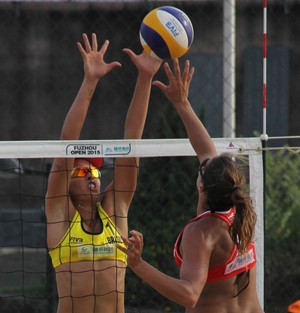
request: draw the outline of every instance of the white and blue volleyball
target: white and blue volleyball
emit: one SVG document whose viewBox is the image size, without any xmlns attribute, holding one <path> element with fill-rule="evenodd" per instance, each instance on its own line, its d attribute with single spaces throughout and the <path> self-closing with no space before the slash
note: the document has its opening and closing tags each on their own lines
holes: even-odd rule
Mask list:
<svg viewBox="0 0 300 313">
<path fill-rule="evenodd" d="M 180 9 L 170 6 L 162 6 L 164 7 L 159 7 L 149 12 L 144 18 L 140 28 L 140 41 L 145 51 L 149 54 L 160 59 L 173 59 L 182 57 L 189 49 L 193 41 L 194 36 L 194 32 L 192 24 L 188 16 Z"/>
</svg>

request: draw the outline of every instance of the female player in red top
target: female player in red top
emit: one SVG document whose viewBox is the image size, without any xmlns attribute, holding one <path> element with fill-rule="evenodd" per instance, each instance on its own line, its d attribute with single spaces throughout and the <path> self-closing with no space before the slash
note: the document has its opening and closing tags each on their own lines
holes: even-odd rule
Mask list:
<svg viewBox="0 0 300 313">
<path fill-rule="evenodd" d="M 174 253 L 175 258 L 180 268 L 180 278 L 171 277 L 161 272 L 142 259 L 143 238 L 142 234 L 134 230 L 130 232 L 131 236 L 128 240 L 124 239 L 129 249 L 119 246 L 121 250 L 127 254 L 129 267 L 143 280 L 167 298 L 185 307 L 187 313 L 214 313 L 218 312 L 227 313 L 263 313 L 256 291 L 255 251 L 253 241 L 256 216 L 251 200 L 244 189 L 245 180 L 242 172 L 232 158 L 227 155 L 217 155 L 215 147 L 207 131 L 193 110 L 188 100 L 188 93 L 194 70 L 186 60 L 183 73 L 181 74 L 178 60 L 174 59 L 174 73 L 166 62 L 164 66 L 169 80 L 169 86 L 157 81 L 152 83 L 161 89 L 173 104 L 185 126 L 188 136 L 200 162 L 199 174 L 197 180 L 197 187 L 199 194 L 199 198 L 197 206 L 197 218 L 190 221 L 184 228 L 176 242 Z"/>
</svg>

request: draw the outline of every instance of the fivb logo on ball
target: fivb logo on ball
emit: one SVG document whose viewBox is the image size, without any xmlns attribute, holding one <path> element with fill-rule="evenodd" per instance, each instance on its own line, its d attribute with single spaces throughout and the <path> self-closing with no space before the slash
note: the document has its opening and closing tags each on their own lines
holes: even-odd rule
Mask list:
<svg viewBox="0 0 300 313">
<path fill-rule="evenodd" d="M 194 33 L 191 21 L 185 13 L 177 8 L 169 6 L 163 6 L 155 9 L 149 12 L 145 17 L 141 25 L 140 32 L 140 40 L 143 47 L 147 53 L 161 59 L 172 59 L 181 57 L 188 51 L 193 41 Z"/>
<path fill-rule="evenodd" d="M 175 37 L 179 36 L 180 34 L 184 32 L 184 28 L 180 25 L 178 23 L 176 19 L 172 17 L 171 18 L 166 20 L 165 25 L 167 29 L 169 29 L 171 34 Z M 164 18 L 164 16 L 162 16 L 162 21 Z M 160 15 L 158 11 L 158 16 Z"/>
</svg>

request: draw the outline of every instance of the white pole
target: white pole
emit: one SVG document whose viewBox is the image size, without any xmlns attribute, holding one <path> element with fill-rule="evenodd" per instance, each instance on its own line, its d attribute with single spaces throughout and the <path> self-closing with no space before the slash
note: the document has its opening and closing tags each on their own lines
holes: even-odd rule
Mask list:
<svg viewBox="0 0 300 313">
<path fill-rule="evenodd" d="M 267 0 L 264 0 L 263 3 L 263 132 L 261 135 L 261 140 L 267 141 L 268 140 L 267 129 Z"/>
<path fill-rule="evenodd" d="M 236 134 L 235 131 L 236 126 L 235 121 L 235 91 L 236 93 L 235 75 L 236 63 L 235 65 L 236 49 L 236 38 L 235 34 L 236 28 L 236 18 L 235 14 L 236 2 L 235 0 L 224 0 L 223 17 L 223 137 L 230 138 L 234 138 Z"/>
</svg>

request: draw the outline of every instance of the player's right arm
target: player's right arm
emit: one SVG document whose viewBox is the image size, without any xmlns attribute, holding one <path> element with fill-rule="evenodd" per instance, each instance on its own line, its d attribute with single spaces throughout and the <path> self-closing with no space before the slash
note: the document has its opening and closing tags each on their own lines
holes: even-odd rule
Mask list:
<svg viewBox="0 0 300 313">
<path fill-rule="evenodd" d="M 78 140 L 86 117 L 91 100 L 99 80 L 114 68 L 122 65 L 119 62 L 105 63 L 104 58 L 109 42 L 106 40 L 99 51 L 96 34 L 92 34 L 92 40 L 90 44 L 87 34 L 83 34 L 84 48 L 79 42 L 77 45 L 83 59 L 84 65 L 84 77 L 82 83 L 75 99 L 65 119 L 60 138 L 62 140 Z M 45 207 L 48 225 L 48 228 L 55 227 L 56 223 L 64 220 L 66 225 L 74 214 L 74 208 L 68 197 L 71 173 L 74 163 L 74 158 L 56 158 L 53 162 L 48 181 L 48 188 L 46 198 L 46 203 Z M 49 232 L 47 233 L 56 234 L 58 238 L 62 236 L 57 232 Z"/>
<path fill-rule="evenodd" d="M 181 75 L 178 59 L 174 59 L 174 74 L 167 63 L 164 64 L 165 71 L 169 80 L 169 84 L 168 86 L 158 81 L 153 82 L 153 84 L 159 87 L 165 94 L 168 99 L 172 102 L 178 113 L 184 125 L 191 143 L 198 157 L 200 163 L 206 159 L 215 156 L 217 153 L 211 138 L 204 126 L 195 113 L 188 99 L 189 88 L 194 72 L 194 67 L 190 68 L 190 64 L 188 60 L 185 63 L 184 71 Z"/>
</svg>

